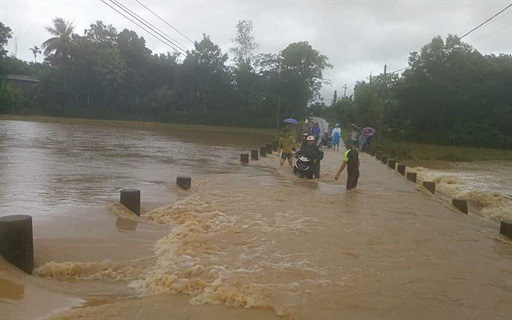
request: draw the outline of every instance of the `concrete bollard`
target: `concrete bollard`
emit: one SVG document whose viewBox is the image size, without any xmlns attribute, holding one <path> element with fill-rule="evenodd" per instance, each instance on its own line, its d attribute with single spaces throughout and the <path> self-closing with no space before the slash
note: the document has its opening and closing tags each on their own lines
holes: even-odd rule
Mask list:
<svg viewBox="0 0 512 320">
<path fill-rule="evenodd" d="M 417 179 L 417 173 L 415 172 L 407 172 L 407 176 L 406 174 L 407 179 L 415 183 L 416 183 Z"/>
<path fill-rule="evenodd" d="M 392 159 L 389 159 L 387 165 L 388 163 L 388 167 L 394 170 L 395 170 L 396 164 L 396 160 Z"/>
<path fill-rule="evenodd" d="M 255 150 L 251 150 L 251 159 L 254 160 L 258 160 L 259 158 L 258 156 L 259 152 L 256 148 Z"/>
<path fill-rule="evenodd" d="M 178 176 L 176 180 L 176 184 L 180 187 L 185 190 L 187 190 L 191 188 L 191 177 L 182 176 Z"/>
<path fill-rule="evenodd" d="M 382 152 L 380 151 L 376 151 L 376 154 L 375 155 L 377 160 L 381 160 L 382 158 Z"/>
<path fill-rule="evenodd" d="M 31 274 L 34 268 L 33 240 L 32 217 L 28 215 L 12 215 L 8 216 L 0 217 L 0 254 L 9 262 L 26 273 Z"/>
<path fill-rule="evenodd" d="M 436 185 L 436 184 L 437 183 L 433 182 L 424 181 L 423 184 L 423 186 L 433 194 L 435 193 Z"/>
<path fill-rule="evenodd" d="M 272 144 L 272 150 L 276 152 L 278 151 L 278 148 L 279 144 L 277 140 L 275 141 L 273 141 Z"/>
<path fill-rule="evenodd" d="M 382 155 L 381 160 L 383 164 L 387 164 L 388 158 L 388 156 L 386 155 Z"/>
<path fill-rule="evenodd" d="M 397 170 L 401 175 L 405 176 L 406 166 L 403 164 L 398 164 L 397 166 Z"/>
<path fill-rule="evenodd" d="M 260 149 L 260 156 L 262 157 L 266 157 L 266 146 L 261 146 Z"/>
<path fill-rule="evenodd" d="M 249 154 L 247 153 L 244 153 L 240 154 L 240 161 L 245 164 L 248 164 L 249 162 Z"/>
<path fill-rule="evenodd" d="M 467 201 L 463 199 L 454 199 L 453 198 L 452 203 L 455 207 L 461 211 L 466 214 L 468 214 L 468 210 Z"/>
<path fill-rule="evenodd" d="M 268 154 L 272 154 L 272 144 L 266 144 L 266 153 Z"/>
<path fill-rule="evenodd" d="M 122 189 L 120 193 L 120 203 L 136 214 L 138 216 L 140 216 L 140 190 L 136 189 Z"/>
<path fill-rule="evenodd" d="M 512 239 L 512 220 L 502 220 L 500 224 L 500 233 L 505 236 L 510 237 L 508 238 Z"/>
</svg>

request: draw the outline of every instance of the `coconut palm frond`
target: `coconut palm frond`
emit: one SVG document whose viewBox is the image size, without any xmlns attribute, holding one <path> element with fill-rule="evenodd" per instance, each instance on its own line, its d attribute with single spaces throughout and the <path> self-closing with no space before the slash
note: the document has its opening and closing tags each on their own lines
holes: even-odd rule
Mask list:
<svg viewBox="0 0 512 320">
<path fill-rule="evenodd" d="M 53 60 L 58 63 L 62 63 L 66 61 L 69 56 L 71 49 L 74 44 L 72 39 L 74 27 L 72 22 L 66 22 L 63 18 L 57 17 L 53 19 L 53 26 L 47 26 L 46 30 L 53 36 L 42 43 L 42 47 L 44 50 L 44 54 L 48 56 L 52 54 L 58 59 Z"/>
<path fill-rule="evenodd" d="M 44 54 L 46 55 L 50 55 L 53 51 L 57 50 L 59 43 L 60 42 L 58 37 L 55 37 L 51 38 L 42 43 L 42 45 L 41 45 L 44 50 Z"/>
<path fill-rule="evenodd" d="M 45 26 L 45 28 L 51 35 L 58 36 L 59 34 L 59 32 L 57 30 L 50 26 Z"/>
</svg>

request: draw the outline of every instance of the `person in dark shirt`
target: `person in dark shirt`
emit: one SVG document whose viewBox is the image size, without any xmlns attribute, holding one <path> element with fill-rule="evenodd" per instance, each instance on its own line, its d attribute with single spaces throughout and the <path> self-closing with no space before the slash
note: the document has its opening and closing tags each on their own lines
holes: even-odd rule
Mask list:
<svg viewBox="0 0 512 320">
<path fill-rule="evenodd" d="M 347 166 L 347 178 L 346 189 L 349 190 L 356 188 L 359 176 L 359 162 L 358 153 L 356 149 L 355 142 L 351 141 L 348 146 L 348 150 L 344 154 L 343 158 L 343 162 L 340 168 L 335 177 L 335 180 L 338 180 L 340 175 Z"/>
<path fill-rule="evenodd" d="M 319 148 L 315 143 L 315 138 L 311 135 L 307 137 L 307 144 L 302 146 L 298 153 L 299 154 L 303 155 L 311 160 L 311 169 L 313 173 L 314 178 L 320 178 L 320 161 L 323 159 L 324 155 L 323 151 L 319 149 Z"/>
</svg>

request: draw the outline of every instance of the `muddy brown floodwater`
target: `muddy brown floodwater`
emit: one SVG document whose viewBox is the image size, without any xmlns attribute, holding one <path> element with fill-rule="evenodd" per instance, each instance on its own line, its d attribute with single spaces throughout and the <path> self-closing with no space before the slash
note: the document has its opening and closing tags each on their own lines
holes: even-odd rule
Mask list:
<svg viewBox="0 0 512 320">
<path fill-rule="evenodd" d="M 0 214 L 32 214 L 34 221 L 36 269 L 32 276 L 22 274 L 4 261 L 0 261 L 0 319 L 169 319 L 365 319 L 372 318 L 405 319 L 459 318 L 472 319 L 509 319 L 512 312 L 512 242 L 499 235 L 495 219 L 483 213 L 463 215 L 449 206 L 449 188 L 433 196 L 365 154 L 361 154 L 361 178 L 357 192 L 346 192 L 344 186 L 345 173 L 337 183 L 333 179 L 342 154 L 327 149 L 320 180 L 307 181 L 296 178 L 288 167 L 280 167 L 275 155 L 244 165 L 239 164 L 239 153 L 271 140 L 268 135 L 180 129 L 136 130 L 128 128 L 7 121 L 0 121 Z M 117 203 L 118 190 L 125 187 L 141 188 L 143 213 L 140 218 L 133 216 Z M 464 170 L 443 172 L 417 168 L 422 178 L 442 180 L 445 175 L 463 175 Z M 173 182 L 179 174 L 193 175 L 193 189 L 188 192 L 178 190 Z M 487 190 L 508 199 L 503 186 Z"/>
</svg>

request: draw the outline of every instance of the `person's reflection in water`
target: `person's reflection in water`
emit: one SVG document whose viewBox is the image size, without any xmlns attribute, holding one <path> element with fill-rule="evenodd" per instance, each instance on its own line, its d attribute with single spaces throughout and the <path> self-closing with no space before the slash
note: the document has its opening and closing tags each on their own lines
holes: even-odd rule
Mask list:
<svg viewBox="0 0 512 320">
<path fill-rule="evenodd" d="M 125 218 L 119 217 L 117 217 L 116 222 L 116 229 L 121 232 L 132 232 L 136 230 L 137 222 L 137 221 Z"/>
</svg>

